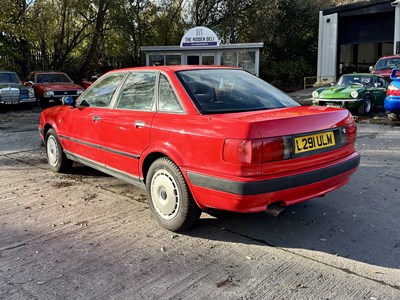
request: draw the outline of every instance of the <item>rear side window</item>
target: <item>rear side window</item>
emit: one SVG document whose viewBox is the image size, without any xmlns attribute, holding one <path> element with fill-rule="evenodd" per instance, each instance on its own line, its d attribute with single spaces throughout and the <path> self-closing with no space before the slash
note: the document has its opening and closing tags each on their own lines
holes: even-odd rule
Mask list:
<svg viewBox="0 0 400 300">
<path fill-rule="evenodd" d="M 257 77 L 243 70 L 229 69 L 202 69 L 176 72 L 178 77 L 195 104 L 203 114 L 252 111 L 274 109 L 295 106 L 299 106 L 300 104 L 281 91 Z"/>
<path fill-rule="evenodd" d="M 101 79 L 95 82 L 78 100 L 77 104 L 78 106 L 95 107 L 108 107 L 110 104 L 114 94 L 117 88 L 121 83 L 126 73 L 112 73 L 107 75 Z"/>
<path fill-rule="evenodd" d="M 164 112 L 183 112 L 183 109 L 181 104 L 177 97 L 173 88 L 165 75 L 161 74 L 160 76 L 159 87 L 159 111 Z"/>
</svg>

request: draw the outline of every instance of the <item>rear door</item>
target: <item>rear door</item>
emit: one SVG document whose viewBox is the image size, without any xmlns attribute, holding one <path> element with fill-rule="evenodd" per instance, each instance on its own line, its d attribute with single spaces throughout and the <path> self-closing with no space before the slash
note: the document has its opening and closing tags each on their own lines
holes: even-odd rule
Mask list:
<svg viewBox="0 0 400 300">
<path fill-rule="evenodd" d="M 150 133 L 153 119 L 156 113 L 156 92 L 157 72 L 151 71 L 131 71 L 121 88 L 117 99 L 113 109 L 108 111 L 102 118 L 102 133 L 103 149 L 102 149 L 105 165 L 109 168 L 124 172 L 139 179 L 139 159 L 144 150 L 148 147 L 150 139 Z"/>
</svg>

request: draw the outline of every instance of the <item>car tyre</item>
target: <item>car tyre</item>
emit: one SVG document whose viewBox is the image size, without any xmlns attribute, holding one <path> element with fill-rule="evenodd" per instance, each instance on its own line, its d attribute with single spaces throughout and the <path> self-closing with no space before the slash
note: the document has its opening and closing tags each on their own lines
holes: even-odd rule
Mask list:
<svg viewBox="0 0 400 300">
<path fill-rule="evenodd" d="M 57 135 L 53 129 L 49 129 L 46 135 L 45 141 L 46 141 L 45 145 L 47 160 L 50 167 L 53 171 L 61 173 L 67 172 L 71 169 L 73 162 L 67 158 L 62 147 Z"/>
<path fill-rule="evenodd" d="M 372 105 L 370 96 L 365 96 L 361 105 L 358 111 L 360 115 L 364 115 L 364 116 L 369 114 L 371 110 Z"/>
<path fill-rule="evenodd" d="M 399 115 L 395 113 L 388 113 L 388 116 L 389 120 L 393 121 L 397 121 L 399 119 Z"/>
<path fill-rule="evenodd" d="M 148 171 L 146 178 L 146 188 L 148 203 L 158 223 L 165 229 L 176 232 L 190 228 L 196 224 L 202 212 L 195 202 L 189 190 L 186 182 L 180 170 L 170 158 L 162 157 L 153 162 Z"/>
</svg>

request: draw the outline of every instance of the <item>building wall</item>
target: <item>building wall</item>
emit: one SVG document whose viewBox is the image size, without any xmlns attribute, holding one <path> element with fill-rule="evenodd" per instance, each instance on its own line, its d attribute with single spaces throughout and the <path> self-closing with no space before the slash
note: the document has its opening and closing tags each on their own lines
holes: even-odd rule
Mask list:
<svg viewBox="0 0 400 300">
<path fill-rule="evenodd" d="M 319 25 L 318 53 L 318 64 L 317 75 L 322 82 L 325 77 L 331 77 L 336 78 L 337 58 L 337 53 L 338 45 L 337 47 L 338 35 L 338 14 L 336 13 L 329 15 L 324 16 L 322 12 L 320 12 Z"/>
</svg>

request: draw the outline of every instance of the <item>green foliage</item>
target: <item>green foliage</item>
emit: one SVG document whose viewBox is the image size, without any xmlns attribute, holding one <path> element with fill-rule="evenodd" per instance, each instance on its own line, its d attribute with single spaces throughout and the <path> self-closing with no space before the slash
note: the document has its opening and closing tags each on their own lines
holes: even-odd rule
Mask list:
<svg viewBox="0 0 400 300">
<path fill-rule="evenodd" d="M 102 73 L 110 69 L 144 64 L 144 58 L 139 47 L 146 45 L 178 45 L 185 31 L 194 26 L 206 26 L 214 30 L 224 43 L 264 42 L 261 60 L 261 77 L 284 89 L 291 89 L 301 86 L 302 78 L 307 75 L 314 75 L 316 70 L 319 10 L 342 0 L 191 0 L 3 0 L 0 12 L 0 69 L 12 68 L 23 76 L 30 70 L 39 69 L 47 70 L 51 69 L 66 71 L 77 79 L 97 73 Z"/>
<path fill-rule="evenodd" d="M 292 59 L 280 61 L 274 61 L 269 64 L 261 70 L 261 76 L 267 81 L 273 85 L 278 87 L 283 90 L 287 92 L 298 90 L 303 88 L 303 78 L 307 76 L 314 76 L 314 69 L 302 58 L 298 59 Z"/>
</svg>

